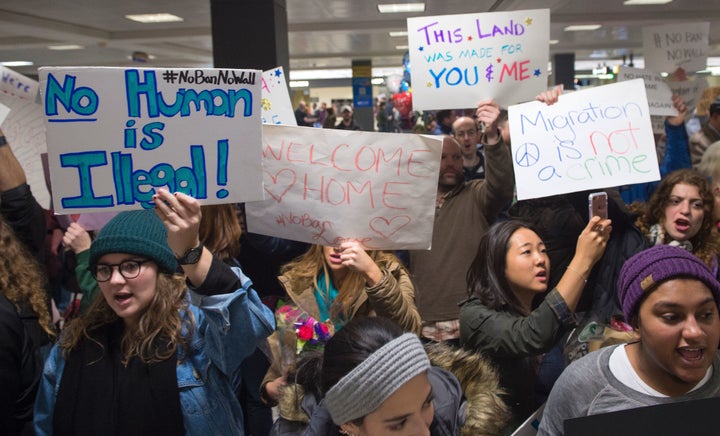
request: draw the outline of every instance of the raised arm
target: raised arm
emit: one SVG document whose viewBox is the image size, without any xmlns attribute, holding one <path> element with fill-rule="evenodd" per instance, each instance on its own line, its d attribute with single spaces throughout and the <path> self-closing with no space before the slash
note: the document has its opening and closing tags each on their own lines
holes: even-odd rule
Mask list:
<svg viewBox="0 0 720 436">
<path fill-rule="evenodd" d="M 164 189 L 159 189 L 153 197 L 156 213 L 167 229 L 168 243 L 176 258 L 180 258 L 191 249 L 200 246 L 199 231 L 201 216 L 200 204 L 196 199 L 180 192 L 172 194 Z M 185 273 L 190 284 L 197 287 L 204 283 L 211 266 L 213 255 L 207 248 L 203 247 L 199 261 L 193 264 L 180 265 Z"/>
<path fill-rule="evenodd" d="M 611 220 L 605 219 L 595 216 L 589 222 L 578 238 L 575 254 L 559 282 L 557 286 L 558 291 L 564 300 L 571 312 L 574 312 L 591 271 L 593 267 L 602 256 L 605 250 L 612 229 L 611 224 Z"/>
<path fill-rule="evenodd" d="M 395 266 L 380 267 L 368 254 L 360 244 L 354 241 L 348 241 L 341 244 L 338 250 L 341 254 L 342 263 L 348 267 L 361 273 L 366 279 L 365 291 L 373 309 L 378 315 L 392 319 L 407 331 L 419 333 L 421 329 L 421 321 L 419 313 L 415 304 L 414 287 L 406 270 L 398 262 Z"/>
<path fill-rule="evenodd" d="M 481 141 L 485 150 L 485 181 L 475 184 L 478 202 L 484 208 L 483 212 L 488 223 L 494 222 L 498 214 L 512 202 L 515 182 L 509 144 L 505 144 L 498 129 L 498 120 L 500 113 L 500 107 L 491 100 L 483 100 L 478 105 L 476 112 L 477 120 L 485 126 Z"/>
<path fill-rule="evenodd" d="M 689 146 L 689 140 L 684 123 L 687 112 L 687 107 L 683 98 L 677 95 L 673 94 L 672 99 L 673 105 L 678 112 L 678 115 L 673 117 L 667 117 L 665 122 L 666 142 L 666 151 L 663 161 L 660 166 L 660 172 L 662 178 L 671 172 L 680 169 L 692 167 Z"/>
</svg>

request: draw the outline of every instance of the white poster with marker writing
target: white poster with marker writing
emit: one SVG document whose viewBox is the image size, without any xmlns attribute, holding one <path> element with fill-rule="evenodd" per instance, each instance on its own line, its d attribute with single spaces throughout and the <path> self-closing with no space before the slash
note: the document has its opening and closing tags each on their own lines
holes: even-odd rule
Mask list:
<svg viewBox="0 0 720 436">
<path fill-rule="evenodd" d="M 513 162 L 516 180 L 518 200 L 543 197 L 558 194 L 660 180 L 660 176 L 644 83 L 642 78 L 580 91 L 566 95 L 561 95 L 558 102 L 550 106 L 536 101 L 509 107 L 509 117 Z"/>
<path fill-rule="evenodd" d="M 548 80 L 549 38 L 550 15 L 548 9 L 407 18 L 407 22 L 413 96 L 413 107 L 417 110 L 428 110 L 474 108 L 481 99 L 494 98 L 501 106 L 531 100 L 546 88 Z"/>
<path fill-rule="evenodd" d="M 637 79 L 641 79 L 644 81 L 649 109 L 650 115 L 673 116 L 677 116 L 678 112 L 674 107 L 672 101 L 672 91 L 661 75 L 653 72 L 649 70 L 620 66 L 617 77 L 617 82 L 622 82 Z"/>
<path fill-rule="evenodd" d="M 368 249 L 430 249 L 442 143 L 439 137 L 409 134 L 395 134 L 263 125 L 264 144 L 262 150 L 266 201 L 246 203 L 246 217 L 249 232 L 262 234 L 323 245 L 336 245 L 345 240 L 358 240 Z"/>
<path fill-rule="evenodd" d="M 643 44 L 644 68 L 654 71 L 672 73 L 679 67 L 689 73 L 706 69 L 709 49 L 709 32 L 710 26 L 709 22 L 699 22 L 697 23 L 663 24 L 655 26 L 648 26 L 643 28 Z"/>
<path fill-rule="evenodd" d="M 45 131 L 42 108 L 36 100 L 39 86 L 39 82 L 0 65 L 0 104 L 6 106 L 10 111 L 0 125 L 14 154 L 24 171 L 28 184 L 31 188 L 34 197 L 43 208 L 50 209 L 51 205 L 50 196 L 44 174 L 41 155 L 46 152 Z"/>
<path fill-rule="evenodd" d="M 264 71 L 262 77 L 262 100 L 261 104 L 262 110 L 262 120 L 263 124 L 267 124 L 297 126 L 297 122 L 294 113 L 288 90 L 286 77 L 282 67 L 277 67 L 271 70 Z"/>
<path fill-rule="evenodd" d="M 115 211 L 153 207 L 152 197 L 156 189 L 164 187 L 173 192 L 183 192 L 196 198 L 203 204 L 231 203 L 262 199 L 261 141 L 261 72 L 256 70 L 211 69 L 158 69 L 83 67 L 63 67 L 39 69 L 47 130 L 48 156 L 56 212 L 64 214 L 95 211 Z"/>
<path fill-rule="evenodd" d="M 687 107 L 691 110 L 697 106 L 703 94 L 703 92 L 708 86 L 707 78 L 700 76 L 696 76 L 683 81 L 671 81 L 667 83 L 673 93 L 678 95 L 683 98 Z"/>
</svg>

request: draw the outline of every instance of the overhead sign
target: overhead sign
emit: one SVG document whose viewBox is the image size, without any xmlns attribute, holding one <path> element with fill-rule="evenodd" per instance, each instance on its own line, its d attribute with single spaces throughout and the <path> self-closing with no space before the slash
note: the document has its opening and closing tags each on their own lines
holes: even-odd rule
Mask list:
<svg viewBox="0 0 720 436">
<path fill-rule="evenodd" d="M 636 79 L 580 91 L 560 96 L 559 101 L 550 107 L 537 101 L 509 107 L 509 120 L 512 142 L 512 151 L 518 199 L 522 200 L 598 188 L 603 188 L 659 180 L 660 176 L 643 79 Z"/>
<path fill-rule="evenodd" d="M 153 208 L 152 197 L 156 189 L 165 187 L 172 192 L 179 191 L 191 195 L 205 205 L 262 199 L 260 85 L 260 72 L 255 70 L 208 69 L 152 69 L 85 67 L 65 67 L 39 69 L 47 130 L 48 154 L 55 209 L 57 213 L 75 213 L 87 211 Z"/>
<path fill-rule="evenodd" d="M 481 99 L 492 98 L 504 106 L 530 100 L 546 88 L 549 53 L 549 32 L 550 14 L 548 9 L 407 18 L 414 109 L 422 110 L 474 108 Z"/>
<path fill-rule="evenodd" d="M 262 148 L 266 201 L 245 203 L 248 231 L 322 245 L 336 245 L 345 240 L 357 240 L 369 249 L 430 249 L 442 144 L 442 139 L 438 137 L 407 134 L 393 134 L 265 125 L 263 129 L 264 144 Z"/>
</svg>

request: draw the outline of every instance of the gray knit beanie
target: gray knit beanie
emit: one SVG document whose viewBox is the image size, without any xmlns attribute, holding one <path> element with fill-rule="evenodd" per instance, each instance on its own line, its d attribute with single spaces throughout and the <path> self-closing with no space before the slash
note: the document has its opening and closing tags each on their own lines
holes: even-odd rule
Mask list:
<svg viewBox="0 0 720 436">
<path fill-rule="evenodd" d="M 166 228 L 153 210 L 124 211 L 117 215 L 102 228 L 90 247 L 90 259 L 89 263 L 90 269 L 94 269 L 99 259 L 104 255 L 110 253 L 125 253 L 143 256 L 156 262 L 159 268 L 165 272 L 172 273 L 177 269 L 177 263 L 174 254 L 168 245 Z"/>
<path fill-rule="evenodd" d="M 339 380 L 327 393 L 324 400 L 327 408 L 335 424 L 340 425 L 365 416 L 379 407 L 385 400 L 410 379 L 430 369 L 430 363 L 426 353 L 416 334 L 406 333 L 382 346 L 346 375 Z"/>
</svg>

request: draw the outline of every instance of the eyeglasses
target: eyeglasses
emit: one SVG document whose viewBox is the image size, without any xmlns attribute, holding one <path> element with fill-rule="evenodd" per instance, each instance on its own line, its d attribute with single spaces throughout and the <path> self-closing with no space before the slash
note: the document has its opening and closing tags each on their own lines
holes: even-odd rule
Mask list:
<svg viewBox="0 0 720 436">
<path fill-rule="evenodd" d="M 476 136 L 477 132 L 476 128 L 471 130 L 465 131 L 460 131 L 454 132 L 453 136 L 457 138 L 469 137 Z"/>
<path fill-rule="evenodd" d="M 90 271 L 94 278 L 99 282 L 106 282 L 112 277 L 114 270 L 117 267 L 121 275 L 126 279 L 135 279 L 140 273 L 142 264 L 152 261 L 149 259 L 146 260 L 127 260 L 117 264 L 100 264 L 96 265 L 95 269 Z"/>
</svg>

